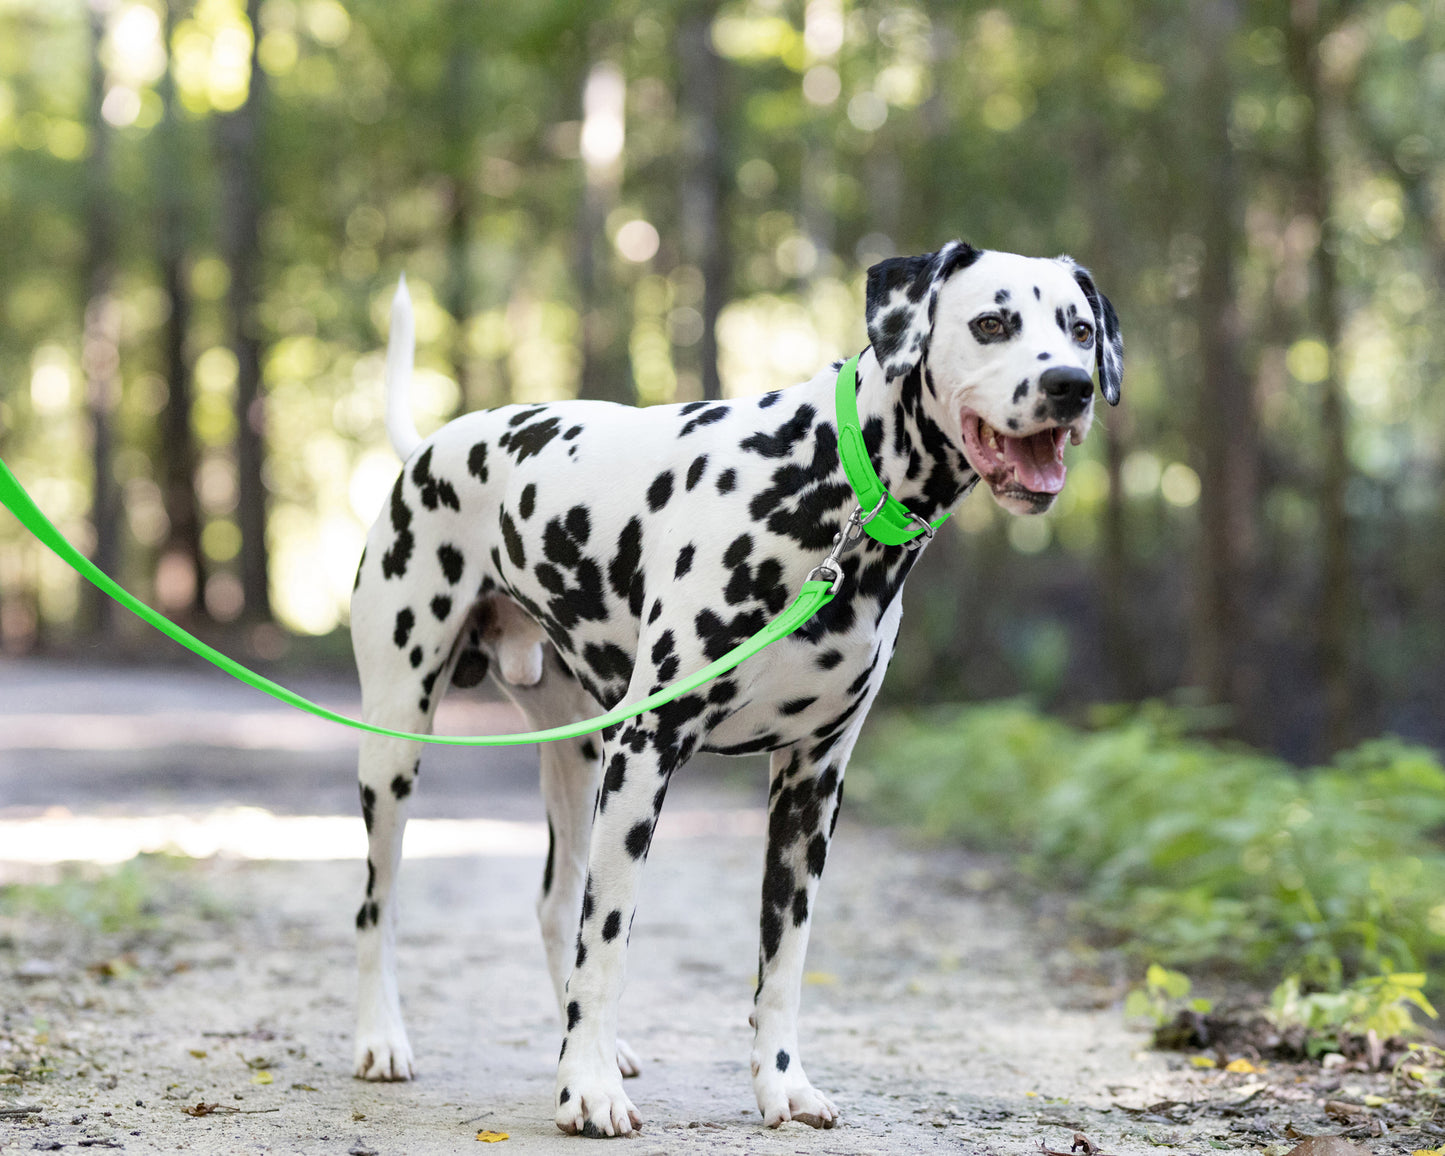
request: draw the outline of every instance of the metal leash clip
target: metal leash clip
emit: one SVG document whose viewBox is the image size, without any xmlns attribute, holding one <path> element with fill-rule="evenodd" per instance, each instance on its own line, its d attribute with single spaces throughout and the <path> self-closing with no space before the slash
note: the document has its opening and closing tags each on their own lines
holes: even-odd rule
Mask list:
<svg viewBox="0 0 1445 1156">
<path fill-rule="evenodd" d="M 834 539 L 829 553 L 822 563 L 809 572 L 804 581 L 830 581 L 829 596 L 835 595 L 842 578 L 841 557 L 857 545 L 864 536 L 864 528 L 883 508 L 888 496 L 886 490 L 873 509 L 865 515 L 861 506 L 855 507 Z"/>
</svg>

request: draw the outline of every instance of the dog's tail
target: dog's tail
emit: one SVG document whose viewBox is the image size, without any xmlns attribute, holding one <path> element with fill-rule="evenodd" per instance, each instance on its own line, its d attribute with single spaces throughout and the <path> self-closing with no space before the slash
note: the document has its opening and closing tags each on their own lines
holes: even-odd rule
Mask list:
<svg viewBox="0 0 1445 1156">
<path fill-rule="evenodd" d="M 385 423 L 389 439 L 396 453 L 405 461 L 422 441 L 410 412 L 409 395 L 414 362 L 415 329 L 412 303 L 403 274 L 400 278 L 392 306 L 390 330 L 387 347 L 385 371 L 386 404 Z"/>
</svg>

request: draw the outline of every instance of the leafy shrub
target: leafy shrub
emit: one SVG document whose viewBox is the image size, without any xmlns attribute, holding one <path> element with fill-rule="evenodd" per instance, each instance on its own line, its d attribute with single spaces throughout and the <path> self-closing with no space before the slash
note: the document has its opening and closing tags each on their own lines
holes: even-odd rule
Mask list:
<svg viewBox="0 0 1445 1156">
<path fill-rule="evenodd" d="M 1174 966 L 1233 965 L 1258 973 L 1297 973 L 1306 985 L 1338 989 L 1347 976 L 1422 969 L 1445 956 L 1445 856 L 1435 836 L 1445 822 L 1445 770 L 1431 752 L 1392 740 L 1374 740 L 1341 755 L 1327 766 L 1300 771 L 1279 760 L 1239 746 L 1207 742 L 1190 734 L 1191 717 L 1153 704 L 1086 731 L 1043 716 L 1020 702 L 892 714 L 878 719 L 850 770 L 850 792 L 879 817 L 915 824 L 931 836 L 1020 854 L 1023 870 L 1080 889 L 1084 917 L 1128 944 L 1141 957 Z"/>
</svg>

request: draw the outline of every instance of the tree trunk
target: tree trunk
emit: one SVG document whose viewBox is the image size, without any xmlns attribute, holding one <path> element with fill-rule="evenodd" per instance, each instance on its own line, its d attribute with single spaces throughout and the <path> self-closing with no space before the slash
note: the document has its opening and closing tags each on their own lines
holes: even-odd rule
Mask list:
<svg viewBox="0 0 1445 1156">
<path fill-rule="evenodd" d="M 105 70 L 99 55 L 109 8 L 102 0 L 91 0 L 88 9 L 90 76 L 89 80 L 88 127 L 91 144 L 84 171 L 86 228 L 83 270 L 85 305 L 81 355 L 92 434 L 93 471 L 91 512 L 95 535 L 93 562 L 106 573 L 116 575 L 120 543 L 120 502 L 113 466 L 114 437 L 113 416 L 120 397 L 119 350 L 119 302 L 114 298 L 115 226 L 110 178 L 110 134 L 100 109 L 105 95 Z M 103 638 L 114 632 L 115 604 L 95 587 L 84 583 L 84 629 Z"/>
<path fill-rule="evenodd" d="M 576 264 L 578 281 L 582 360 L 579 392 L 581 397 L 633 404 L 636 399 L 624 343 L 618 340 L 620 312 L 614 294 L 606 292 L 598 262 L 606 247 L 605 222 L 619 195 L 623 170 L 622 140 L 625 84 L 616 66 L 599 59 L 591 66 L 584 84 L 584 114 L 582 146 L 585 182 L 577 226 Z M 615 153 L 608 146 L 611 142 L 617 146 Z"/>
<path fill-rule="evenodd" d="M 1291 0 L 1287 39 L 1287 54 L 1291 75 L 1299 93 L 1306 97 L 1309 110 L 1302 129 L 1303 150 L 1299 193 L 1303 211 L 1315 220 L 1320 236 L 1312 258 L 1313 284 L 1311 327 L 1328 349 L 1328 371 L 1322 383 L 1319 403 L 1323 456 L 1318 499 L 1322 534 L 1322 582 L 1319 619 L 1319 641 L 1327 740 L 1331 750 L 1343 748 L 1357 737 L 1356 669 L 1352 654 L 1357 638 L 1354 627 L 1359 601 L 1351 560 L 1351 536 L 1345 501 L 1350 469 L 1347 446 L 1347 417 L 1340 379 L 1342 321 L 1329 164 L 1324 136 L 1324 107 L 1330 96 L 1322 81 L 1318 48 L 1323 35 L 1317 0 Z"/>
<path fill-rule="evenodd" d="M 264 79 L 253 47 L 247 100 L 238 110 L 219 119 L 217 127 L 222 195 L 223 242 L 231 274 L 228 308 L 233 348 L 238 364 L 236 407 L 237 424 L 238 520 L 241 535 L 240 574 L 246 620 L 263 621 L 270 618 L 268 550 L 266 540 L 267 495 L 263 480 L 265 408 L 261 390 L 261 345 L 257 307 L 260 292 L 259 231 L 262 191 L 260 140 Z M 247 15 L 253 30 L 258 29 L 259 0 L 247 0 Z"/>
<path fill-rule="evenodd" d="M 684 160 L 681 194 L 682 248 L 685 260 L 701 270 L 704 288 L 702 306 L 703 327 L 697 354 L 703 397 L 707 400 L 721 399 L 716 328 L 725 299 L 728 270 L 725 236 L 724 194 L 727 184 L 721 135 L 723 66 L 710 41 L 711 26 L 717 11 L 717 0 L 702 0 L 682 19 L 678 31 L 679 84 Z"/>
<path fill-rule="evenodd" d="M 1209 159 L 1200 174 L 1199 230 L 1204 250 L 1199 283 L 1198 314 L 1202 376 L 1196 401 L 1194 440 L 1199 449 L 1202 535 L 1199 552 L 1193 672 L 1212 700 L 1232 706 L 1240 733 L 1258 738 L 1258 675 L 1254 665 L 1255 637 L 1252 590 L 1257 534 L 1258 425 L 1251 380 L 1243 367 L 1241 325 L 1236 304 L 1236 254 L 1243 232 L 1238 170 L 1227 131 L 1235 92 L 1228 60 L 1239 17 L 1233 0 L 1196 6 L 1196 40 L 1202 59 L 1197 102 L 1203 128 L 1198 154 Z"/>
<path fill-rule="evenodd" d="M 470 271 L 470 240 L 473 212 L 472 178 L 473 146 L 472 94 L 475 51 L 473 46 L 458 39 L 448 55 L 444 114 L 446 118 L 446 168 L 451 198 L 447 235 L 448 277 L 445 292 L 445 305 L 455 324 L 451 346 L 451 366 L 460 392 L 456 416 L 468 410 L 473 402 L 467 355 L 467 329 L 473 310 L 473 296 Z M 465 27 L 465 0 L 460 0 L 452 5 L 454 26 Z"/>
<path fill-rule="evenodd" d="M 205 570 L 200 541 L 201 526 L 195 487 L 198 453 L 191 423 L 193 395 L 191 373 L 186 347 L 191 301 L 184 274 L 189 226 L 186 203 L 185 154 L 171 70 L 167 68 L 157 83 L 164 110 L 160 134 L 158 252 L 162 281 L 171 306 L 163 334 L 164 370 L 168 388 L 166 404 L 161 415 L 160 482 L 170 529 L 161 555 L 180 567 L 180 588 L 190 595 L 172 605 L 185 616 L 195 617 L 204 613 L 203 593 Z M 168 0 L 165 13 L 165 43 L 169 46 L 175 19 L 175 0 Z"/>
</svg>

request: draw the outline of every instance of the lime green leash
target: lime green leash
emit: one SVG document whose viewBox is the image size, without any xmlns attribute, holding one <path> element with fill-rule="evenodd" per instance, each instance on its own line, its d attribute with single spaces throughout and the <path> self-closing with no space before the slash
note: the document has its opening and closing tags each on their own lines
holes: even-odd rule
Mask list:
<svg viewBox="0 0 1445 1156">
<path fill-rule="evenodd" d="M 841 556 L 867 532 L 877 540 L 898 545 L 925 534 L 931 538 L 934 529 L 893 499 L 871 468 L 858 424 L 855 389 L 857 356 L 840 369 L 838 388 L 840 426 L 850 410 L 852 423 L 840 436 L 840 452 L 851 485 L 859 495 L 873 497 L 873 513 L 865 515 L 861 506 L 853 511 L 824 562 L 810 572 L 793 602 L 767 626 L 704 668 L 632 704 L 620 705 L 598 717 L 540 731 L 485 736 L 444 736 L 394 730 L 354 719 L 315 703 L 244 666 L 195 637 L 124 589 L 75 548 L 43 513 L 6 465 L 0 459 L 0 504 L 4 505 L 35 537 L 96 587 L 154 628 L 243 683 L 310 714 L 358 730 L 387 737 L 448 746 L 511 746 L 580 738 L 662 706 L 724 674 L 774 642 L 795 632 L 833 598 L 842 579 Z M 901 530 L 897 524 L 900 517 L 907 523 Z M 846 390 L 847 412 L 841 404 Z M 897 536 L 911 529 L 910 537 Z M 844 444 L 858 448 L 843 451 Z"/>
</svg>

